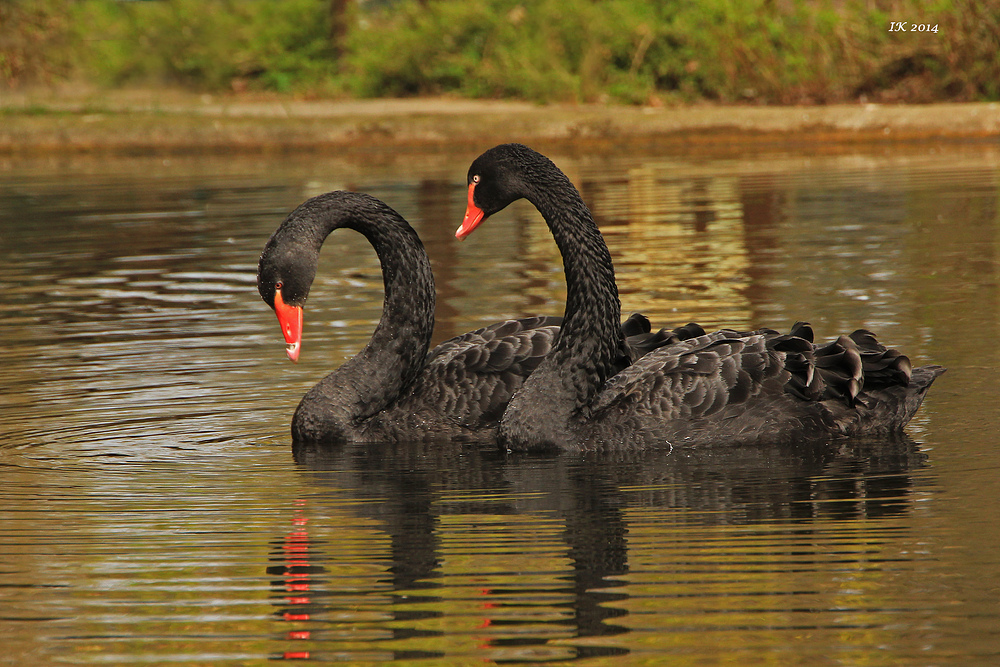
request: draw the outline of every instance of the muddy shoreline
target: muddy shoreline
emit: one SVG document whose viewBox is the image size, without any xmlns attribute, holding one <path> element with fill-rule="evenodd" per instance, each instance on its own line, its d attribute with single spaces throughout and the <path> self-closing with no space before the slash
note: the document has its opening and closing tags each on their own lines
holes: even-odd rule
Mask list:
<svg viewBox="0 0 1000 667">
<path fill-rule="evenodd" d="M 743 152 L 756 146 L 770 145 L 824 152 L 865 144 L 877 145 L 904 142 L 1000 142 L 1000 103 L 917 105 L 843 105 L 800 107 L 742 107 L 698 106 L 657 108 L 592 105 L 536 105 L 521 102 L 448 99 L 423 99 L 322 101 L 282 98 L 222 97 L 170 92 L 127 91 L 86 95 L 4 94 L 0 99 L 0 154 L 102 153 L 129 154 L 319 151 L 341 148 L 393 149 L 470 148 L 512 139 L 551 148 L 583 145 L 608 151 L 626 151 L 661 145 L 708 153 Z"/>
</svg>

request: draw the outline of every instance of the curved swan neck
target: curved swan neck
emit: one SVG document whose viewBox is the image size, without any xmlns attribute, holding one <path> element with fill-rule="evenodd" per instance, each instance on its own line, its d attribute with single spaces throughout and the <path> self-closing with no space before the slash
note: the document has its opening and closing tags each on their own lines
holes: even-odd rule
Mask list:
<svg viewBox="0 0 1000 667">
<path fill-rule="evenodd" d="M 368 343 L 354 359 L 365 359 L 369 372 L 365 377 L 370 395 L 381 394 L 394 399 L 411 387 L 421 372 L 433 333 L 435 302 L 435 288 L 430 263 L 423 246 L 413 229 L 408 224 L 374 225 L 362 222 L 353 228 L 366 236 L 378 255 L 382 268 L 384 291 L 382 315 Z M 369 404 L 369 414 L 376 412 Z"/>
<path fill-rule="evenodd" d="M 361 351 L 314 387 L 302 400 L 296 418 L 306 419 L 312 413 L 340 413 L 341 419 L 354 425 L 383 410 L 412 387 L 423 368 L 434 326 L 435 290 L 430 263 L 423 246 L 416 233 L 403 218 L 388 206 L 374 198 L 356 193 L 329 193 L 310 200 L 311 207 L 302 212 L 289 231 L 304 252 L 302 259 L 314 276 L 320 247 L 331 232 L 342 227 L 353 229 L 366 237 L 375 250 L 381 265 L 384 289 L 383 307 L 381 317 L 369 341 Z"/>
</svg>

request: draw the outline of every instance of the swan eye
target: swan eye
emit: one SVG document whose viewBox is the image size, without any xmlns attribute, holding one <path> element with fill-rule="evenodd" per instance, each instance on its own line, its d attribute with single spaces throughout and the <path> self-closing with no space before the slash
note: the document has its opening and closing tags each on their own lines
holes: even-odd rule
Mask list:
<svg viewBox="0 0 1000 667">
<path fill-rule="evenodd" d="M 278 281 L 275 285 L 275 289 L 278 290 L 282 289 L 283 285 L 284 284 L 280 281 Z"/>
<path fill-rule="evenodd" d="M 480 182 L 480 178 L 478 174 L 477 175 L 473 175 L 472 180 L 472 181 L 474 184 L 478 184 Z"/>
</svg>

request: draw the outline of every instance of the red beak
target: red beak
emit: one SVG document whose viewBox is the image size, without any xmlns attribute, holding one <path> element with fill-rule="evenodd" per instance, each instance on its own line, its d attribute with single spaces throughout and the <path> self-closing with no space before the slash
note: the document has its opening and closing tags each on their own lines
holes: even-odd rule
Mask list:
<svg viewBox="0 0 1000 667">
<path fill-rule="evenodd" d="M 274 299 L 275 311 L 283 334 L 286 341 L 286 353 L 293 362 L 297 361 L 300 351 L 303 322 L 303 310 L 301 306 L 291 306 L 284 303 L 281 294 L 280 290 L 276 290 Z"/>
<path fill-rule="evenodd" d="M 476 228 L 485 217 L 484 211 L 474 204 L 474 196 L 475 182 L 469 185 L 467 209 L 461 226 L 456 230 L 455 237 L 462 240 Z"/>
</svg>

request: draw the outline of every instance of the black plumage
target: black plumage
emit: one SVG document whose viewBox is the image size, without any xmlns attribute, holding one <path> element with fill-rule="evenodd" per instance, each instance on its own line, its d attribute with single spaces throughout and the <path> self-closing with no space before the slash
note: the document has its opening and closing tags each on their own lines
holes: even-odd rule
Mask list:
<svg viewBox="0 0 1000 667">
<path fill-rule="evenodd" d="M 337 191 L 318 196 L 303 203 L 289 215 L 269 239 L 260 258 L 257 280 L 261 296 L 272 309 L 278 302 L 300 309 L 305 303 L 316 272 L 321 247 L 331 232 L 340 228 L 350 228 L 364 235 L 377 253 L 383 272 L 384 296 L 382 316 L 368 343 L 361 351 L 307 392 L 296 409 L 292 424 L 293 439 L 298 443 L 385 442 L 404 440 L 462 439 L 473 441 L 496 441 L 496 426 L 511 396 L 552 349 L 559 334 L 562 317 L 538 317 L 504 321 L 452 338 L 429 350 L 434 323 L 435 289 L 429 260 L 419 237 L 403 217 L 381 201 L 366 194 Z M 620 327 L 636 340 L 611 362 L 623 369 L 644 353 L 671 340 L 666 332 L 651 332 L 648 319 L 635 314 Z"/>
<path fill-rule="evenodd" d="M 823 345 L 814 344 L 810 325 L 797 322 L 786 335 L 767 329 L 750 332 L 725 330 L 707 335 L 694 323 L 665 335 L 667 341 L 623 369 L 617 365 L 624 342 L 619 323 L 620 306 L 611 257 L 590 212 L 570 180 L 546 157 L 520 144 L 504 144 L 486 152 L 474 161 L 468 172 L 470 206 L 458 235 L 467 235 L 482 220 L 524 197 L 541 212 L 563 257 L 567 286 L 567 300 L 562 333 L 554 348 L 512 398 L 500 422 L 500 442 L 512 450 L 579 450 L 689 445 L 735 445 L 751 443 L 786 443 L 804 439 L 896 433 L 913 417 L 933 379 L 945 371 L 940 365 L 912 369 L 907 357 L 878 343 L 873 333 L 861 329 Z"/>
</svg>

